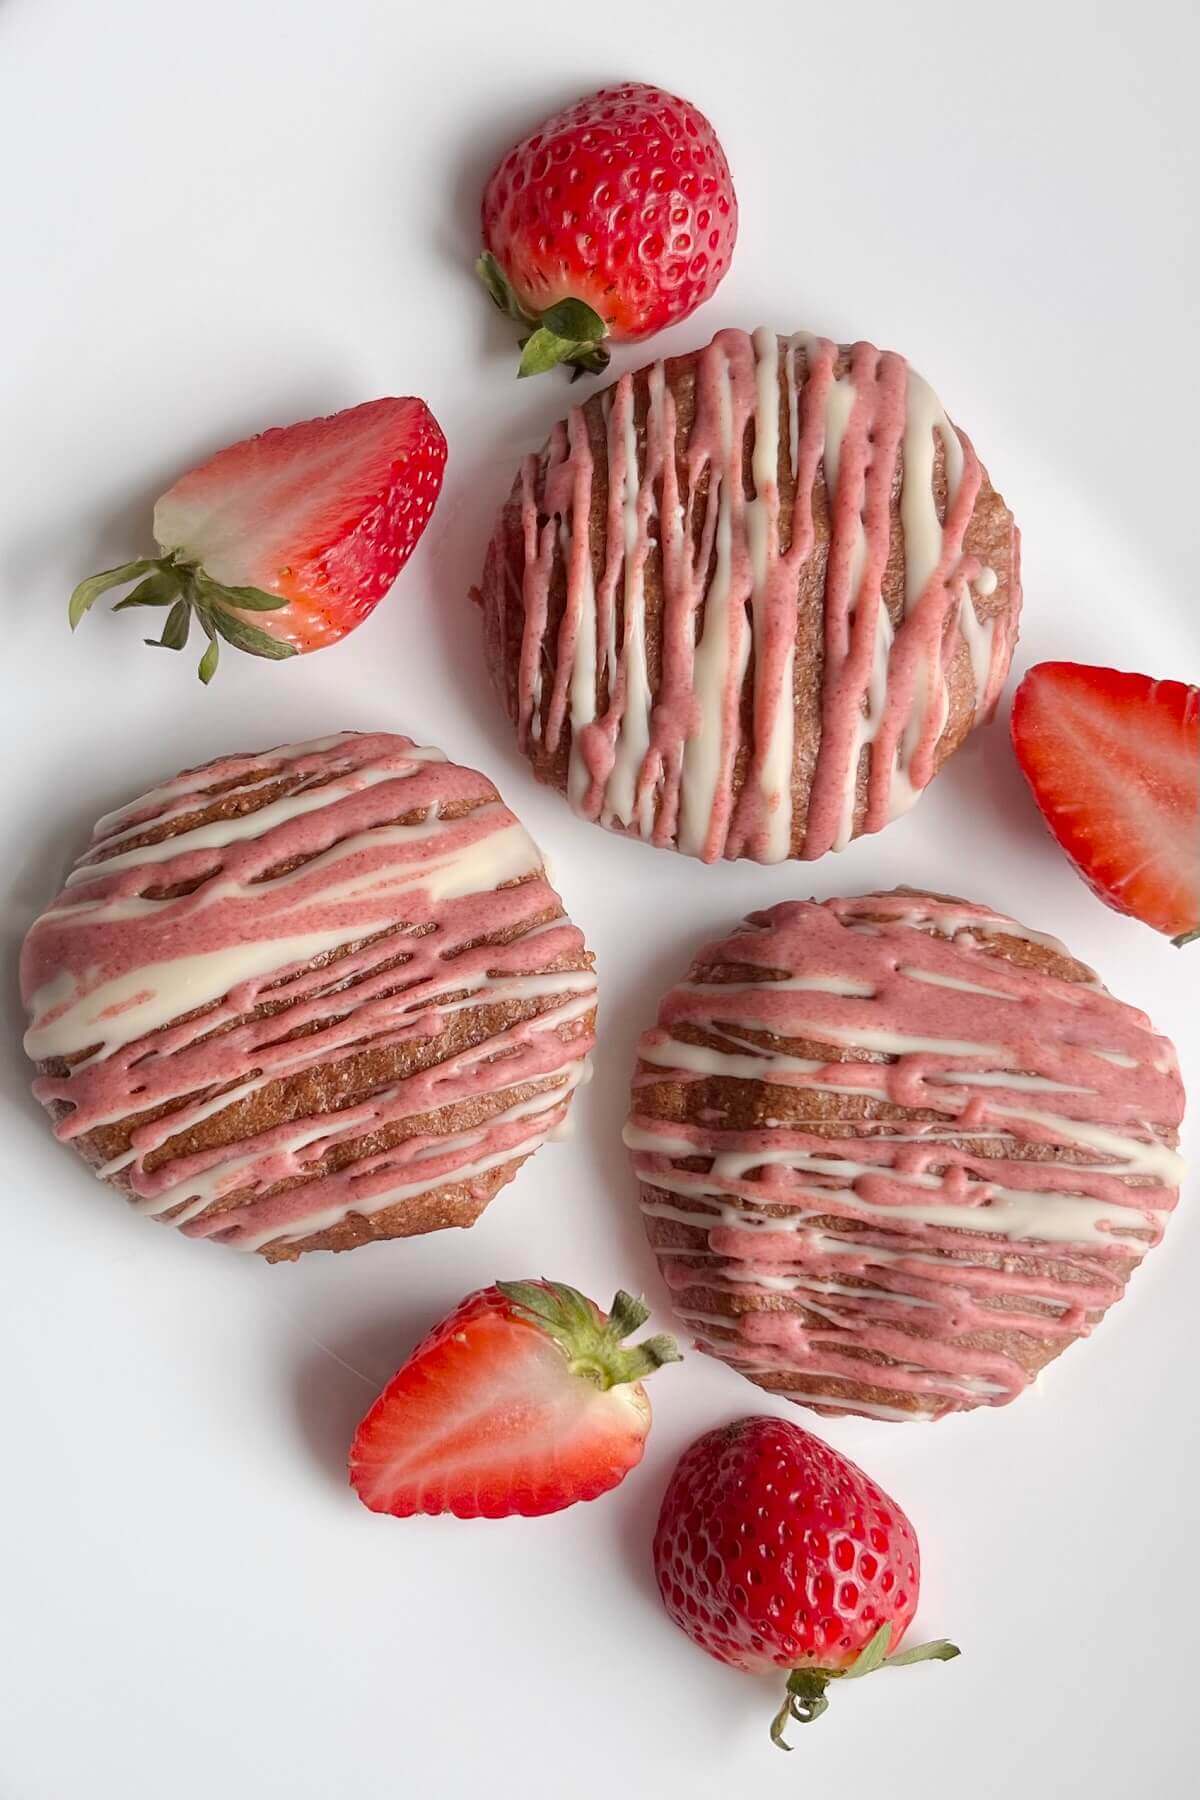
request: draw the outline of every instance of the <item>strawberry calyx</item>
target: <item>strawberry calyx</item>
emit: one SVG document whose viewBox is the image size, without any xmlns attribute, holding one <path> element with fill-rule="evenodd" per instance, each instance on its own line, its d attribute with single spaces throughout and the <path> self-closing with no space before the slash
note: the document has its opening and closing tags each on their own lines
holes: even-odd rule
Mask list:
<svg viewBox="0 0 1200 1800">
<path fill-rule="evenodd" d="M 601 373 L 609 365 L 610 353 L 600 341 L 608 335 L 608 325 L 593 308 L 579 298 L 565 297 L 537 314 L 522 305 L 493 253 L 485 250 L 475 264 L 476 273 L 499 310 L 524 329 L 519 341 L 522 353 L 517 376 L 522 378 L 543 372 L 560 365 L 571 367 L 573 380 L 585 373 Z"/>
<path fill-rule="evenodd" d="M 246 612 L 278 611 L 288 604 L 286 599 L 253 587 L 233 587 L 216 582 L 199 566 L 173 551 L 160 557 L 137 559 L 91 576 L 77 585 L 70 598 L 68 616 L 72 632 L 104 592 L 136 582 L 131 592 L 114 604 L 114 612 L 136 607 L 169 607 L 160 638 L 145 638 L 146 645 L 180 651 L 186 646 L 194 619 L 208 640 L 196 673 L 206 686 L 217 671 L 220 641 L 253 655 L 281 661 L 298 653 L 295 646 L 271 636 L 241 616 Z"/>
<path fill-rule="evenodd" d="M 926 1661 L 948 1661 L 960 1655 L 959 1648 L 947 1639 L 936 1640 L 888 1655 L 892 1629 L 890 1621 L 881 1625 L 855 1659 L 844 1668 L 797 1667 L 789 1674 L 784 1701 L 769 1727 L 771 1740 L 780 1749 L 790 1751 L 794 1746 L 788 1743 L 783 1735 L 789 1722 L 811 1723 L 828 1709 L 827 1687 L 831 1680 L 859 1678 L 883 1667 L 896 1667 Z"/>
<path fill-rule="evenodd" d="M 1171 943 L 1176 947 L 1181 948 L 1200 939 L 1200 926 L 1172 937 Z"/>
<path fill-rule="evenodd" d="M 630 1346 L 623 1341 L 650 1317 L 646 1302 L 623 1291 L 617 1293 L 607 1316 L 601 1314 L 583 1294 L 568 1285 L 554 1282 L 502 1281 L 495 1283 L 517 1319 L 534 1326 L 554 1340 L 566 1355 L 570 1372 L 590 1381 L 602 1391 L 644 1379 L 664 1364 L 682 1359 L 674 1337 L 662 1333 Z"/>
</svg>

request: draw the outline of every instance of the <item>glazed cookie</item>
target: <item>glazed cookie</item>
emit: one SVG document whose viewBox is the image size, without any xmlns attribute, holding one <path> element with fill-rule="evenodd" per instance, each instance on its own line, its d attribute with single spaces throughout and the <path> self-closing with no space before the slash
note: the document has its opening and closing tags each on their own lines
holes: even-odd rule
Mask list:
<svg viewBox="0 0 1200 1800">
<path fill-rule="evenodd" d="M 576 408 L 520 470 L 490 545 L 480 593 L 492 676 L 535 771 L 588 819 L 700 858 L 812 859 L 884 824 L 906 810 L 975 723 L 989 716 L 1009 668 L 1020 608 L 1017 530 L 969 442 L 903 357 L 860 343 L 848 348 L 814 336 L 726 330 L 703 350 L 630 374 Z"/>
<path fill-rule="evenodd" d="M 352 733 L 213 762 L 185 773 L 102 819 L 60 896 L 32 927 L 22 953 L 22 989 L 31 1018 L 25 1049 L 39 1068 L 34 1091 L 53 1116 L 56 1133 L 146 1214 L 195 1235 L 277 1259 L 472 1223 L 520 1164 L 562 1124 L 594 1038 L 595 988 L 591 957 L 548 880 L 537 848 L 486 778 L 396 735 Z"/>
<path fill-rule="evenodd" d="M 634 1157 L 646 1227 L 678 1310 L 700 1345 L 766 1389 L 821 1411 L 910 1421 L 1013 1400 L 1055 1356 L 1097 1324 L 1160 1234 L 1177 1199 L 1181 1165 L 1175 1150 L 1184 1097 L 1174 1051 L 1139 1011 L 1118 1001 L 1055 940 L 964 901 L 902 890 L 850 899 L 788 903 L 752 915 L 725 940 L 704 948 L 640 1042 L 627 1140 Z"/>
</svg>

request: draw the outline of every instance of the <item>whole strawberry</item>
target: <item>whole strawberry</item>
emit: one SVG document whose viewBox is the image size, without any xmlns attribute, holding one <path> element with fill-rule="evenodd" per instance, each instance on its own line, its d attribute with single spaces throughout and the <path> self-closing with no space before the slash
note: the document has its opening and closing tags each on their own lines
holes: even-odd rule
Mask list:
<svg viewBox="0 0 1200 1800">
<path fill-rule="evenodd" d="M 826 1710 L 829 1681 L 864 1675 L 881 1666 L 951 1659 L 959 1650 L 945 1639 L 896 1652 L 917 1608 L 920 1557 L 914 1530 L 903 1512 L 864 1472 L 814 1436 L 785 1420 L 761 1415 L 712 1430 L 693 1443 L 679 1462 L 665 1493 L 654 1543 L 655 1569 L 664 1604 L 679 1627 L 714 1658 L 744 1670 L 790 1669 L 785 1700 L 771 1726 L 772 1742 L 788 1750 L 783 1733 L 790 1719 L 807 1724 Z"/>
<path fill-rule="evenodd" d="M 71 596 L 69 617 L 72 630 L 104 591 L 138 582 L 114 610 L 144 606 L 169 608 L 161 636 L 146 643 L 181 650 L 195 621 L 207 640 L 198 673 L 206 684 L 216 671 L 220 641 L 257 656 L 278 660 L 334 643 L 362 622 L 385 595 L 424 531 L 440 491 L 446 456 L 446 441 L 428 406 L 417 398 L 385 398 L 249 438 L 226 448 L 176 482 L 155 504 L 152 531 L 164 554 L 127 563 L 82 581 Z"/>
<path fill-rule="evenodd" d="M 619 1291 L 608 1315 L 573 1287 L 543 1280 L 499 1283 L 470 1295 L 421 1342 L 374 1403 L 356 1430 L 349 1461 L 351 1483 L 370 1510 L 402 1517 L 449 1512 L 461 1518 L 543 1515 L 596 1497 L 619 1484 L 641 1459 L 652 1416 L 642 1378 L 680 1355 L 672 1337 L 659 1335 L 628 1346 L 623 1340 L 649 1316 L 645 1303 Z"/>
<path fill-rule="evenodd" d="M 690 103 L 647 84 L 630 83 L 589 96 L 553 116 L 505 155 L 485 187 L 482 206 L 483 252 L 476 269 L 498 306 L 524 328 L 519 375 L 532 375 L 562 363 L 581 371 L 600 372 L 610 360 L 602 339 L 620 342 L 641 339 L 689 316 L 714 291 L 728 268 L 737 234 L 737 202 L 726 156 L 709 121 Z"/>
</svg>

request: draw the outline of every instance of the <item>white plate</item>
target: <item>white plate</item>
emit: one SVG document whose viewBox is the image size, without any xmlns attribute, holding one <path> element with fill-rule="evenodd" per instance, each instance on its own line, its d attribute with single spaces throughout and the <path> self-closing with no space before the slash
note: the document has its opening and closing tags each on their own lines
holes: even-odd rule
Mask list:
<svg viewBox="0 0 1200 1800">
<path fill-rule="evenodd" d="M 355 1418 L 421 1329 L 490 1276 L 551 1271 L 605 1299 L 622 1282 L 664 1302 L 617 1139 L 634 1036 L 695 943 L 757 903 L 908 881 L 972 895 L 1059 935 L 1175 1039 L 1196 1082 L 1199 959 L 1096 903 L 1042 832 L 999 725 L 973 738 L 908 820 L 813 867 L 709 869 L 606 836 L 535 786 L 488 691 L 467 591 L 519 450 L 537 443 L 567 396 L 555 378 L 515 385 L 511 342 L 469 276 L 482 176 L 518 129 L 607 78 L 658 77 L 703 104 L 721 129 L 741 189 L 742 243 L 719 297 L 667 342 L 690 347 L 725 323 L 803 325 L 905 349 L 973 437 L 1025 530 L 1026 622 L 1018 662 L 1062 654 L 1197 680 L 1196 569 L 1196 16 L 1184 5 L 1010 4 L 609 4 L 593 11 L 312 0 L 113 0 L 89 7 L 42 0 L 0 13 L 4 410 L 3 522 L 6 950 L 11 952 L 97 814 L 188 762 L 348 725 L 404 729 L 488 770 L 542 842 L 599 958 L 604 1015 L 596 1081 L 579 1103 L 575 1143 L 546 1149 L 473 1231 L 273 1268 L 154 1230 L 55 1146 L 27 1091 L 9 956 L 3 1097 L 7 1187 L 0 1294 L 5 1424 L 0 1779 L 4 1800 L 321 1800 L 622 1793 L 671 1800 L 747 1792 L 1057 1797 L 1179 1793 L 1194 1726 L 1195 1506 L 1194 1195 L 1113 1316 L 1013 1408 L 910 1429 L 841 1421 L 818 1427 L 892 1489 L 918 1523 L 926 1569 L 919 1629 L 958 1637 L 963 1658 L 847 1690 L 786 1762 L 765 1739 L 774 1689 L 702 1657 L 659 1611 L 647 1565 L 653 1516 L 674 1457 L 701 1428 L 771 1404 L 700 1356 L 655 1378 L 657 1420 L 645 1464 L 615 1496 L 547 1521 L 376 1520 L 343 1487 L 343 1456 Z M 429 398 L 452 445 L 446 492 L 424 545 L 382 610 L 344 647 L 282 667 L 228 658 L 207 694 L 186 662 L 141 650 L 137 620 L 97 612 L 72 642 L 64 606 L 74 579 L 146 547 L 151 497 L 202 454 L 252 429 L 407 390 Z"/>
</svg>

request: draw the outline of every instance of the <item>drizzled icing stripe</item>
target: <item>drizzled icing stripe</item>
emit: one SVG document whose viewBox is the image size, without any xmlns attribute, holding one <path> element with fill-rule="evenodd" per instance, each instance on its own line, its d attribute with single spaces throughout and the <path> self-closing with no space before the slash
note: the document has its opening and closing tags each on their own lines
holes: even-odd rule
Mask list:
<svg viewBox="0 0 1200 1800">
<path fill-rule="evenodd" d="M 37 1078 L 35 1094 L 59 1116 L 56 1135 L 68 1141 L 133 1118 L 128 1149 L 101 1167 L 147 1213 L 248 1250 L 290 1242 L 450 1183 L 470 1183 L 538 1147 L 562 1122 L 591 1045 L 596 986 L 581 935 L 564 917 L 536 847 L 486 779 L 396 735 L 344 734 L 191 770 L 101 821 L 60 896 L 30 931 L 22 956 L 22 988 L 32 1020 L 24 1043 L 32 1060 L 72 1066 Z M 320 1068 L 325 1088 L 338 1091 L 337 1065 L 346 1064 L 346 1104 L 241 1134 L 238 1111 L 270 1084 Z M 379 1049 L 410 1053 L 410 1071 L 362 1099 L 348 1059 Z M 461 1012 L 500 1007 L 502 1021 L 423 1067 L 431 1046 Z M 442 1108 L 439 1125 L 343 1162 L 347 1148 Z M 184 1153 L 182 1135 L 224 1114 L 223 1141 Z M 221 798 L 243 809 L 218 819 L 202 817 Z"/>
<path fill-rule="evenodd" d="M 514 702 L 519 741 L 554 755 L 569 731 L 568 798 L 580 814 L 707 860 L 745 856 L 766 862 L 815 857 L 897 817 L 931 779 L 948 714 L 950 665 L 965 644 L 978 719 L 991 713 L 1010 663 L 1019 601 L 1014 560 L 1005 606 L 985 605 L 997 591 L 998 575 L 964 547 L 984 474 L 969 441 L 949 421 L 932 390 L 899 356 L 859 343 L 838 375 L 839 346 L 805 332 L 785 340 L 763 329 L 721 332 L 696 360 L 694 417 L 680 449 L 676 399 L 661 361 L 647 371 L 640 446 L 633 375 L 625 375 L 600 398 L 608 501 L 601 545 L 591 541 L 597 445 L 581 407 L 555 428 L 543 457 L 526 458 L 519 482 L 523 552 Z M 488 596 L 502 657 L 514 636 L 504 519 L 493 544 Z M 821 671 L 811 726 L 816 764 L 796 741 L 796 657 L 801 640 Z M 647 664 L 645 567 L 656 546 L 661 572 L 660 669 L 653 683 Z M 828 544 L 819 616 L 805 620 L 800 594 L 815 553 Z M 888 563 L 903 557 L 902 615 L 895 623 L 884 598 Z M 783 520 L 778 466 L 785 454 L 795 490 L 788 519 Z M 559 570 L 566 591 L 556 627 L 550 597 Z M 940 446 L 947 493 L 942 517 L 935 478 Z M 743 455 L 750 434 L 752 494 L 744 492 Z M 893 531 L 893 486 L 900 473 L 899 530 Z M 857 785 L 866 752 L 865 804 Z"/>
<path fill-rule="evenodd" d="M 1184 1100 L 1173 1049 L 1138 1011 L 1115 1000 L 1076 963 L 1068 980 L 1005 958 L 1024 941 L 1062 947 L 984 908 L 905 892 L 781 906 L 751 917 L 727 941 L 707 948 L 641 1040 L 627 1140 L 642 1187 L 642 1203 L 665 1275 L 700 1346 L 808 1405 L 881 1417 L 922 1417 L 1014 1399 L 1052 1353 L 1092 1328 L 1161 1231 L 1177 1199 L 1182 1167 L 1174 1148 Z M 775 1048 L 784 1039 L 807 1054 Z"/>
</svg>

